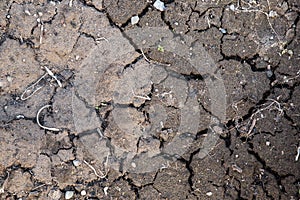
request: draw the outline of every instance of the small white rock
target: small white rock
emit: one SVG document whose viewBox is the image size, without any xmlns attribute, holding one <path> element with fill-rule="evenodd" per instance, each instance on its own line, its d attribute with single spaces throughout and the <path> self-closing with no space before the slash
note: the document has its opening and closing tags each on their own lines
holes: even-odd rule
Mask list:
<svg viewBox="0 0 300 200">
<path fill-rule="evenodd" d="M 278 15 L 276 11 L 271 10 L 268 15 L 268 16 L 272 18 L 273 17 L 277 17 Z"/>
<path fill-rule="evenodd" d="M 218 29 L 222 32 L 220 33 L 226 34 L 227 33 L 226 29 L 220 28 Z"/>
<path fill-rule="evenodd" d="M 108 192 L 107 192 L 109 188 L 107 187 L 106 186 L 103 190 L 105 195 L 107 196 L 108 194 Z"/>
<path fill-rule="evenodd" d="M 73 197 L 74 193 L 74 191 L 67 191 L 65 194 L 65 199 L 71 199 Z"/>
<path fill-rule="evenodd" d="M 11 83 L 12 83 L 13 79 L 11 76 L 8 76 L 6 77 L 8 82 Z"/>
<path fill-rule="evenodd" d="M 137 16 L 133 16 L 131 19 L 131 24 L 134 25 L 138 23 L 139 21 L 139 17 Z"/>
<path fill-rule="evenodd" d="M 24 12 L 28 15 L 30 16 L 31 15 L 30 11 L 26 9 Z"/>
<path fill-rule="evenodd" d="M 213 193 L 211 192 L 207 192 L 206 195 L 208 196 L 212 196 Z"/>
<path fill-rule="evenodd" d="M 136 168 L 136 163 L 132 162 L 131 165 L 133 168 Z"/>
<path fill-rule="evenodd" d="M 270 142 L 268 141 L 266 141 L 266 145 L 269 146 L 270 146 Z"/>
<path fill-rule="evenodd" d="M 82 163 L 78 160 L 73 160 L 73 165 L 76 167 L 80 166 L 81 164 Z"/>
<path fill-rule="evenodd" d="M 292 50 L 288 50 L 287 52 L 291 57 L 293 55 L 293 51 Z"/>
<path fill-rule="evenodd" d="M 82 196 L 85 196 L 87 194 L 85 190 L 82 190 L 81 193 Z"/>
<path fill-rule="evenodd" d="M 154 7 L 160 11 L 164 11 L 166 8 L 164 4 L 164 3 L 159 0 L 156 0 L 154 4 L 153 5 Z"/>
<path fill-rule="evenodd" d="M 233 4 L 232 3 L 229 7 L 230 10 L 235 11 L 235 5 Z"/>
<path fill-rule="evenodd" d="M 48 193 L 48 197 L 53 200 L 57 200 L 61 199 L 62 194 L 60 190 L 52 190 Z"/>
</svg>

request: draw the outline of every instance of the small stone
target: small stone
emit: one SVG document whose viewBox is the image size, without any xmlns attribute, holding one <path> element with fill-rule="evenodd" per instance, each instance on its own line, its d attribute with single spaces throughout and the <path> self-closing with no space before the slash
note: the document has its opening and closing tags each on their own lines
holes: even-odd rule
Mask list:
<svg viewBox="0 0 300 200">
<path fill-rule="evenodd" d="M 212 196 L 213 193 L 211 192 L 207 192 L 206 195 L 208 196 Z"/>
<path fill-rule="evenodd" d="M 266 143 L 267 146 L 270 146 L 270 142 L 268 140 Z"/>
<path fill-rule="evenodd" d="M 222 32 L 220 33 L 226 34 L 227 32 L 225 29 L 221 28 L 218 29 Z"/>
<path fill-rule="evenodd" d="M 235 5 L 233 4 L 232 3 L 229 7 L 230 10 L 235 11 Z"/>
<path fill-rule="evenodd" d="M 139 17 L 137 16 L 133 16 L 131 19 L 131 24 L 134 25 L 138 23 L 139 21 Z"/>
<path fill-rule="evenodd" d="M 82 190 L 80 194 L 83 196 L 85 196 L 87 194 L 85 190 Z"/>
<path fill-rule="evenodd" d="M 78 160 L 73 160 L 73 165 L 76 167 L 80 166 L 81 164 L 82 163 Z"/>
<path fill-rule="evenodd" d="M 269 57 L 268 56 L 264 56 L 263 59 L 265 61 L 269 61 Z"/>
<path fill-rule="evenodd" d="M 272 10 L 271 10 L 268 15 L 269 15 L 269 17 L 273 18 L 278 16 L 277 12 Z"/>
<path fill-rule="evenodd" d="M 287 52 L 291 57 L 293 55 L 293 51 L 292 50 L 288 50 Z"/>
<path fill-rule="evenodd" d="M 71 199 L 73 197 L 74 193 L 74 191 L 67 191 L 65 194 L 65 199 Z"/>
<path fill-rule="evenodd" d="M 25 9 L 27 10 L 23 11 L 26 12 L 24 13 L 30 16 L 32 14 L 28 11 L 30 10 Z"/>
<path fill-rule="evenodd" d="M 154 4 L 153 5 L 154 7 L 160 11 L 162 11 L 166 10 L 166 8 L 164 4 L 165 3 L 159 0 L 156 0 Z"/>
<path fill-rule="evenodd" d="M 131 166 L 134 168 L 136 168 L 136 164 L 133 162 L 132 161 Z"/>
<path fill-rule="evenodd" d="M 107 187 L 106 186 L 103 190 L 105 195 L 107 196 L 108 194 L 108 192 L 107 192 L 109 188 Z"/>
<path fill-rule="evenodd" d="M 13 79 L 11 76 L 8 76 L 6 77 L 8 82 L 11 83 Z"/>
<path fill-rule="evenodd" d="M 52 200 L 57 200 L 61 199 L 62 194 L 61 191 L 57 190 L 52 190 L 48 193 L 48 197 Z"/>
<path fill-rule="evenodd" d="M 271 70 L 267 70 L 266 73 L 267 77 L 270 78 L 273 76 L 273 72 Z"/>
</svg>

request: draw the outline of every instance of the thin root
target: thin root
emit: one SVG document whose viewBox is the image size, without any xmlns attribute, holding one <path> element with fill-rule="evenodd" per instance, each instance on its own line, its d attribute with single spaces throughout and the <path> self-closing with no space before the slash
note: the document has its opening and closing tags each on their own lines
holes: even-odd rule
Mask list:
<svg viewBox="0 0 300 200">
<path fill-rule="evenodd" d="M 266 106 L 259 109 L 251 115 L 249 120 L 247 124 L 247 127 L 249 127 L 248 131 L 244 132 L 244 133 L 247 138 L 253 135 L 253 133 L 252 132 L 255 126 L 257 121 L 261 119 L 261 118 L 258 117 L 258 119 L 256 116 L 263 111 L 268 110 L 274 110 L 274 109 L 278 111 L 278 116 L 282 116 L 284 111 L 283 110 L 280 103 L 277 101 L 273 99 L 268 99 L 266 100 L 271 101 L 271 103 L 265 104 L 260 105 L 262 106 Z M 234 127 L 237 129 L 238 129 L 242 126 L 239 124 L 238 124 Z"/>
<path fill-rule="evenodd" d="M 297 149 L 297 154 L 295 159 L 296 163 L 299 159 L 300 155 L 300 145 Z"/>
<path fill-rule="evenodd" d="M 39 116 L 43 109 L 44 110 L 46 108 L 51 107 L 51 105 L 46 105 L 44 106 L 38 111 L 36 116 L 37 124 L 42 128 L 46 130 L 55 131 L 60 131 L 60 129 L 56 128 L 52 128 L 41 125 L 39 120 Z"/>
<path fill-rule="evenodd" d="M 280 45 L 283 45 L 284 44 L 282 40 L 281 40 L 279 35 L 274 28 L 271 22 L 270 23 L 270 18 L 269 13 L 266 13 L 271 11 L 270 4 L 269 0 L 267 0 L 268 7 L 268 11 L 266 12 L 261 9 L 252 8 L 254 7 L 249 3 L 242 1 L 247 4 L 248 4 L 249 7 L 247 8 L 244 7 L 240 5 L 240 4 L 239 0 L 237 2 L 237 10 L 235 11 L 242 12 L 250 13 L 253 12 L 258 12 L 264 14 L 267 18 L 268 23 L 271 29 L 274 33 L 276 36 L 278 40 Z"/>
<path fill-rule="evenodd" d="M 96 176 L 103 179 L 104 178 L 107 176 L 107 173 L 104 174 L 104 173 L 100 171 L 101 175 L 99 175 L 94 167 L 86 161 L 84 159 L 83 162 L 90 168 L 91 168 Z"/>
<path fill-rule="evenodd" d="M 150 97 L 146 95 L 146 97 L 138 95 L 135 94 L 133 90 L 132 91 L 132 92 L 134 96 L 134 97 L 147 100 L 151 100 L 151 98 Z"/>
<path fill-rule="evenodd" d="M 149 63 L 151 62 L 146 56 L 144 53 L 142 49 L 140 49 L 143 56 L 145 60 Z"/>
<path fill-rule="evenodd" d="M 61 83 L 50 69 L 45 66 L 44 68 L 45 68 L 47 72 L 51 77 L 55 79 L 59 86 L 60 87 L 62 87 L 62 83 Z"/>
<path fill-rule="evenodd" d="M 25 90 L 22 94 L 20 98 L 20 99 L 24 101 L 25 100 L 29 99 L 31 97 L 42 88 L 44 87 L 42 86 L 38 87 L 35 89 L 34 89 L 42 79 L 43 79 L 48 75 L 49 75 L 53 78 L 55 79 L 59 86 L 60 87 L 62 87 L 62 83 L 61 83 L 50 69 L 45 66 L 46 67 L 44 67 L 47 73 L 46 73 L 42 76 L 34 83 L 25 89 Z M 29 93 L 31 94 L 27 96 L 26 96 L 28 92 Z"/>
<path fill-rule="evenodd" d="M 37 88 L 38 89 L 33 90 L 36 85 L 43 79 L 48 75 L 47 73 L 45 74 L 41 77 L 33 84 L 25 89 L 25 90 L 22 94 L 20 98 L 22 99 L 20 100 L 24 100 L 23 101 L 28 99 L 32 96 L 44 86 L 41 86 Z M 33 91 L 29 96 L 25 97 L 24 97 L 26 93 L 31 92 L 29 91 Z"/>
<path fill-rule="evenodd" d="M 44 29 L 44 25 L 42 24 L 41 23 L 40 32 L 40 38 L 39 43 L 42 44 L 43 36 Z"/>
<path fill-rule="evenodd" d="M 95 39 L 96 43 L 100 43 L 101 40 L 106 40 L 104 41 L 109 42 L 109 40 L 104 37 L 99 37 L 101 38 L 97 38 Z"/>
<path fill-rule="evenodd" d="M 169 66 L 167 67 L 171 66 L 171 64 L 167 64 L 158 62 L 153 60 L 151 60 L 148 58 L 147 58 L 142 49 L 140 49 L 142 54 L 142 55 L 147 62 L 153 64 L 160 64 L 158 65 Z"/>
</svg>

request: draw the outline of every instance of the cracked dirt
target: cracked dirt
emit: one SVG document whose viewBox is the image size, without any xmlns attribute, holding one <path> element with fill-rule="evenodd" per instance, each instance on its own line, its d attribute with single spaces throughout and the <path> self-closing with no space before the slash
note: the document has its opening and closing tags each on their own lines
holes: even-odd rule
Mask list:
<svg viewBox="0 0 300 200">
<path fill-rule="evenodd" d="M 297 150 L 300 146 L 300 23 L 300 4 L 298 0 L 264 0 L 260 1 L 204 0 L 164 0 L 166 11 L 160 11 L 153 6 L 154 1 L 144 0 L 36 0 L 5 0 L 0 3 L 0 199 L 45 199 L 56 200 L 68 198 L 77 199 L 246 199 L 293 200 L 300 199 L 300 158 L 297 159 Z M 215 115 L 213 98 L 207 83 L 217 84 L 219 78 L 223 80 L 226 95 L 222 96 L 227 115 L 223 119 Z M 168 37 L 159 32 L 153 32 L 149 41 L 138 41 L 148 27 L 161 28 L 156 30 L 167 30 L 171 38 L 182 43 L 184 48 L 168 50 L 163 38 Z M 202 69 L 197 70 L 181 52 L 186 46 L 187 50 L 206 50 L 198 64 L 210 73 L 200 73 Z M 201 145 L 207 136 L 213 134 L 217 143 L 205 154 Z M 206 53 L 216 66 L 214 71 L 206 64 Z M 131 17 L 137 15 L 141 18 L 136 25 L 131 25 Z M 46 130 L 39 126 L 38 122 L 44 126 L 56 128 L 60 131 Z M 161 36 L 158 41 L 152 41 L 156 34 Z M 148 42 L 152 43 L 143 48 L 137 47 Z M 136 30 L 140 30 L 138 35 L 130 34 Z M 51 107 L 40 110 L 45 104 Z M 47 73 L 45 66 L 54 74 Z"/>
</svg>

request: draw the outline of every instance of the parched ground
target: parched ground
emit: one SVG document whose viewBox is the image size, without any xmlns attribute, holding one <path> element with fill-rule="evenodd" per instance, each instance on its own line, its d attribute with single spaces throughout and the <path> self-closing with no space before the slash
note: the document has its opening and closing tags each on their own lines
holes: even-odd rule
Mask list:
<svg viewBox="0 0 300 200">
<path fill-rule="evenodd" d="M 53 1 L 5 0 L 0 2 L 0 192 L 0 199 L 157 199 L 218 199 L 295 200 L 300 198 L 300 7 L 299 0 L 263 0 L 259 1 L 205 0 L 164 0 L 166 8 L 163 12 L 156 8 L 152 0 L 57 0 Z M 213 106 L 216 102 L 210 87 L 218 85 L 220 79 L 225 87 L 219 95 L 222 103 L 218 108 L 226 107 L 226 117 L 216 115 Z M 217 141 L 209 151 L 204 151 L 203 145 L 210 134 Z M 132 24 L 131 17 L 136 15 L 140 17 L 137 24 Z M 170 37 L 178 46 L 168 46 Z M 195 58 L 194 53 L 199 53 L 196 63 L 191 63 Z M 201 68 L 195 70 L 195 64 Z"/>
</svg>

